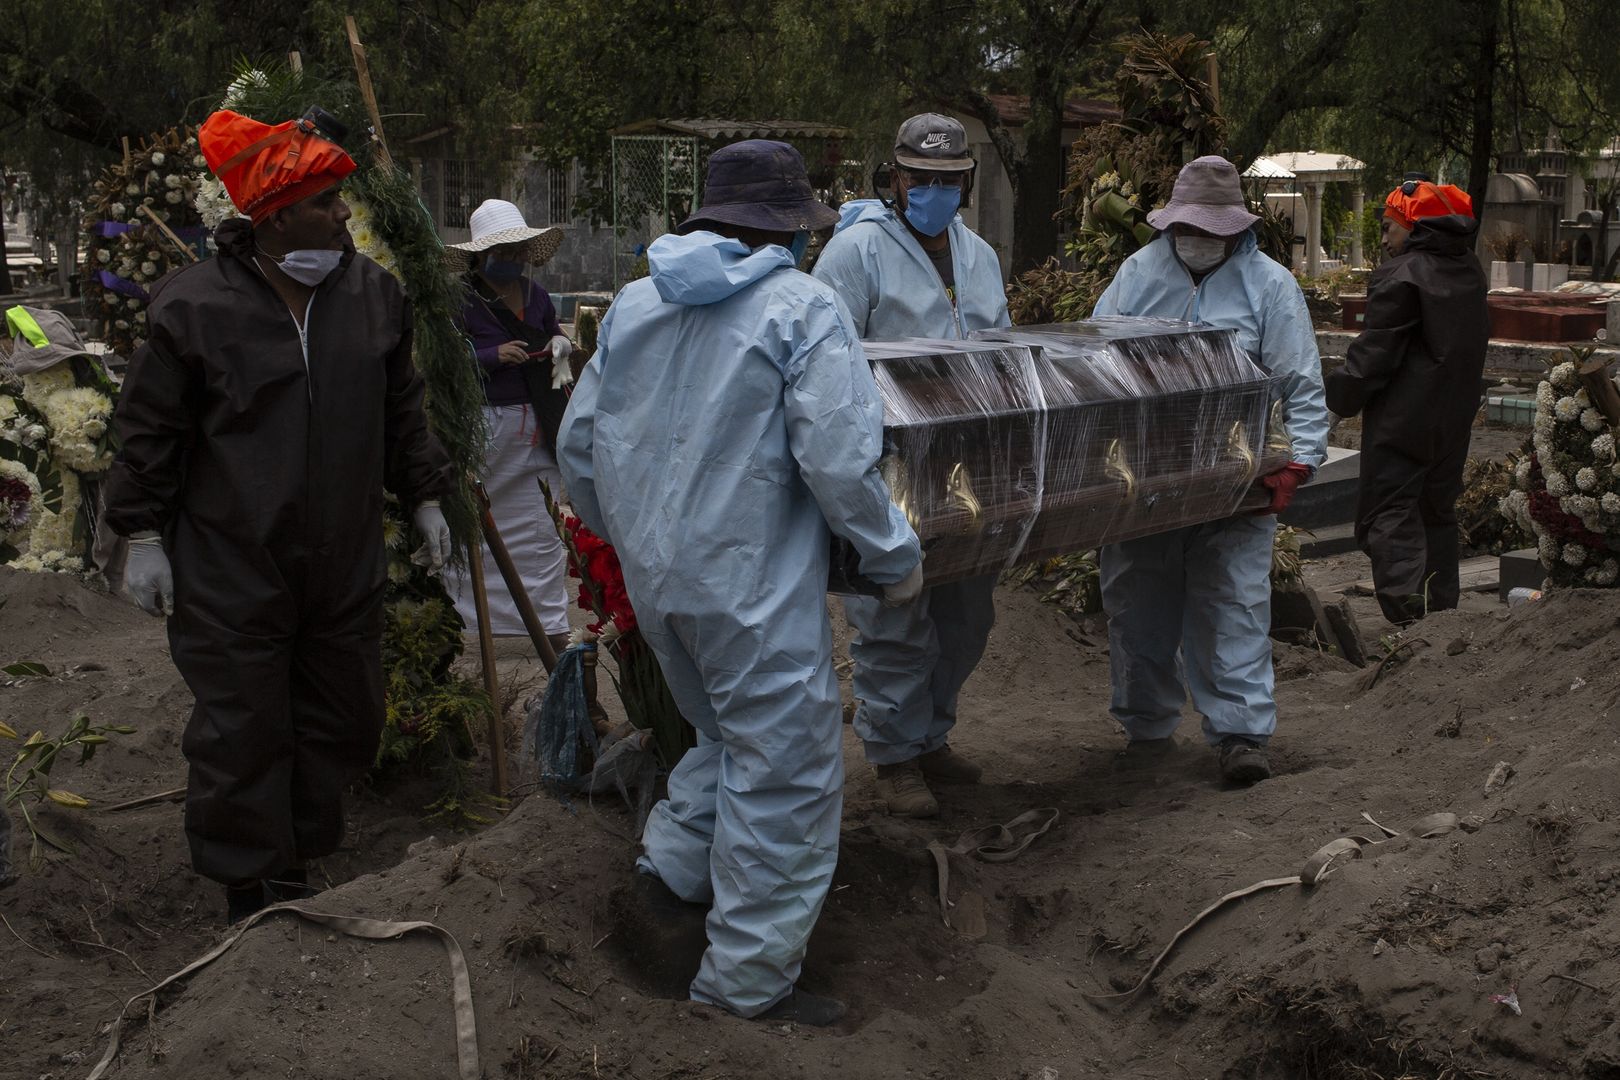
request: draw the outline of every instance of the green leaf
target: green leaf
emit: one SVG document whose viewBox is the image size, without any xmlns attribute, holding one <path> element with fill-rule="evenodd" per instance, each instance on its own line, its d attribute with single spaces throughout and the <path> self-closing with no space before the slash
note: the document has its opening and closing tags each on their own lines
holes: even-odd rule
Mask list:
<svg viewBox="0 0 1620 1080">
<path fill-rule="evenodd" d="M 51 673 L 49 667 L 37 662 L 17 662 L 0 669 L 4 674 L 19 678 L 40 677 L 48 677 Z"/>
<path fill-rule="evenodd" d="M 76 854 L 76 850 L 69 844 L 64 841 L 58 840 L 42 829 L 35 825 L 33 830 L 36 841 L 41 841 L 60 852 L 70 855 Z M 38 861 L 38 854 L 33 857 Z M 34 851 L 38 852 L 37 844 Z"/>
</svg>

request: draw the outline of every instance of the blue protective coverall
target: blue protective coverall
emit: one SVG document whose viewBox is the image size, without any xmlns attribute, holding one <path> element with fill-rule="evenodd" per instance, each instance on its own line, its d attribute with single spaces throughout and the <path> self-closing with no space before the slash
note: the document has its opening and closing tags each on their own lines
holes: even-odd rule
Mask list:
<svg viewBox="0 0 1620 1080">
<path fill-rule="evenodd" d="M 907 762 L 944 745 L 955 722 L 958 694 L 983 654 L 994 619 L 994 574 L 925 589 L 913 603 L 893 608 L 872 597 L 846 598 L 845 617 L 858 634 L 849 648 L 854 662 L 854 692 L 859 704 L 854 723 L 871 764 L 884 765 Z M 894 340 L 907 337 L 964 338 L 975 331 L 1010 324 L 999 261 L 993 249 L 956 217 L 949 228 L 955 290 L 948 291 L 930 259 L 895 210 L 874 199 L 844 203 L 836 233 L 819 257 L 813 273 L 837 292 L 862 340 Z"/>
<path fill-rule="evenodd" d="M 1102 596 L 1110 627 L 1113 715 L 1133 741 L 1168 738 L 1177 727 L 1189 691 L 1211 745 L 1235 734 L 1264 745 L 1277 725 L 1270 632 L 1270 575 L 1276 516 L 1244 515 L 1107 546 L 1099 553 Z M 1164 233 L 1129 258 L 1096 305 L 1094 315 L 1159 316 L 1236 330 L 1241 348 L 1273 378 L 1273 398 L 1282 401 L 1293 460 L 1314 469 L 1324 461 L 1329 424 L 1315 335 L 1301 290 L 1290 272 L 1258 249 L 1253 232 L 1242 235 L 1231 256 L 1196 285 L 1175 253 L 1171 237 Z"/>
<path fill-rule="evenodd" d="M 790 992 L 836 865 L 842 797 L 841 716 L 825 597 L 831 530 L 851 542 L 861 557 L 861 572 L 880 584 L 902 581 L 921 561 L 920 546 L 877 471 L 882 431 L 881 400 L 858 339 L 830 289 L 795 269 L 787 248 L 769 245 L 752 252 L 742 242 L 704 231 L 660 237 L 649 249 L 650 277 L 625 287 L 602 322 L 598 351 L 584 371 L 561 425 L 558 461 L 579 518 L 615 545 L 642 634 L 658 657 L 676 703 L 701 736 L 669 777 L 669 797 L 655 807 L 644 831 L 641 867 L 655 873 L 683 900 L 713 903 L 706 925 L 710 944 L 691 990 L 692 997 L 752 1017 Z"/>
</svg>

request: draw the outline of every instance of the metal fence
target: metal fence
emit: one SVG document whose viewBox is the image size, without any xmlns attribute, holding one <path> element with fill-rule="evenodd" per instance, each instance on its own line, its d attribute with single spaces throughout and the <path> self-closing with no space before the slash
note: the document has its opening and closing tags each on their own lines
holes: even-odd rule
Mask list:
<svg viewBox="0 0 1620 1080">
<path fill-rule="evenodd" d="M 698 139 L 685 136 L 615 136 L 612 140 L 612 221 L 615 247 L 613 284 L 615 290 L 645 273 L 645 249 L 655 238 L 668 232 L 699 206 L 701 175 Z"/>
<path fill-rule="evenodd" d="M 443 164 L 442 199 L 442 224 L 449 229 L 469 229 L 471 212 L 484 200 L 501 191 L 499 165 L 493 165 L 480 159 L 445 159 Z"/>
</svg>

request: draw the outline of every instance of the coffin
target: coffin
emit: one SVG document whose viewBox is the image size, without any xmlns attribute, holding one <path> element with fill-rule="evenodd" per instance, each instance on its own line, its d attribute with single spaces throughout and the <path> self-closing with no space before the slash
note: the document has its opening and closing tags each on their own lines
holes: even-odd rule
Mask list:
<svg viewBox="0 0 1620 1080">
<path fill-rule="evenodd" d="M 909 340 L 864 344 L 885 404 L 885 444 L 881 467 L 893 496 L 924 543 L 926 581 L 936 585 L 1110 543 L 1231 516 L 1246 505 L 1265 505 L 1255 480 L 1287 463 L 1288 448 L 1272 404 L 1270 379 L 1237 345 L 1235 332 L 1165 320 L 1110 317 L 1072 324 L 1018 327 L 979 333 L 973 341 Z M 858 560 L 848 544 L 835 538 L 830 591 L 848 593 L 877 591 L 857 572 Z"/>
</svg>

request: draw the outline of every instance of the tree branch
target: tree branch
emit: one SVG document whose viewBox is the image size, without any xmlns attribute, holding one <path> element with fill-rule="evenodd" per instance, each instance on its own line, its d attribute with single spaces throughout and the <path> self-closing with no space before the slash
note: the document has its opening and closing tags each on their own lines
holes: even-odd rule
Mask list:
<svg viewBox="0 0 1620 1080">
<path fill-rule="evenodd" d="M 121 152 L 121 138 L 132 129 L 113 108 L 74 80 L 63 78 L 49 86 L 33 85 L 23 76 L 0 74 L 0 103 L 20 116 L 34 119 L 47 129 L 71 139 L 114 152 Z"/>
<path fill-rule="evenodd" d="M 1337 17 L 1324 20 L 1313 44 L 1297 54 L 1295 60 L 1280 72 L 1269 93 L 1261 94 L 1258 99 L 1261 103 L 1231 140 L 1232 161 L 1241 171 L 1263 152 L 1273 133 L 1287 116 L 1303 107 L 1302 102 L 1320 93 L 1321 73 L 1345 54 L 1366 12 L 1366 0 L 1349 0 L 1337 10 Z"/>
</svg>

